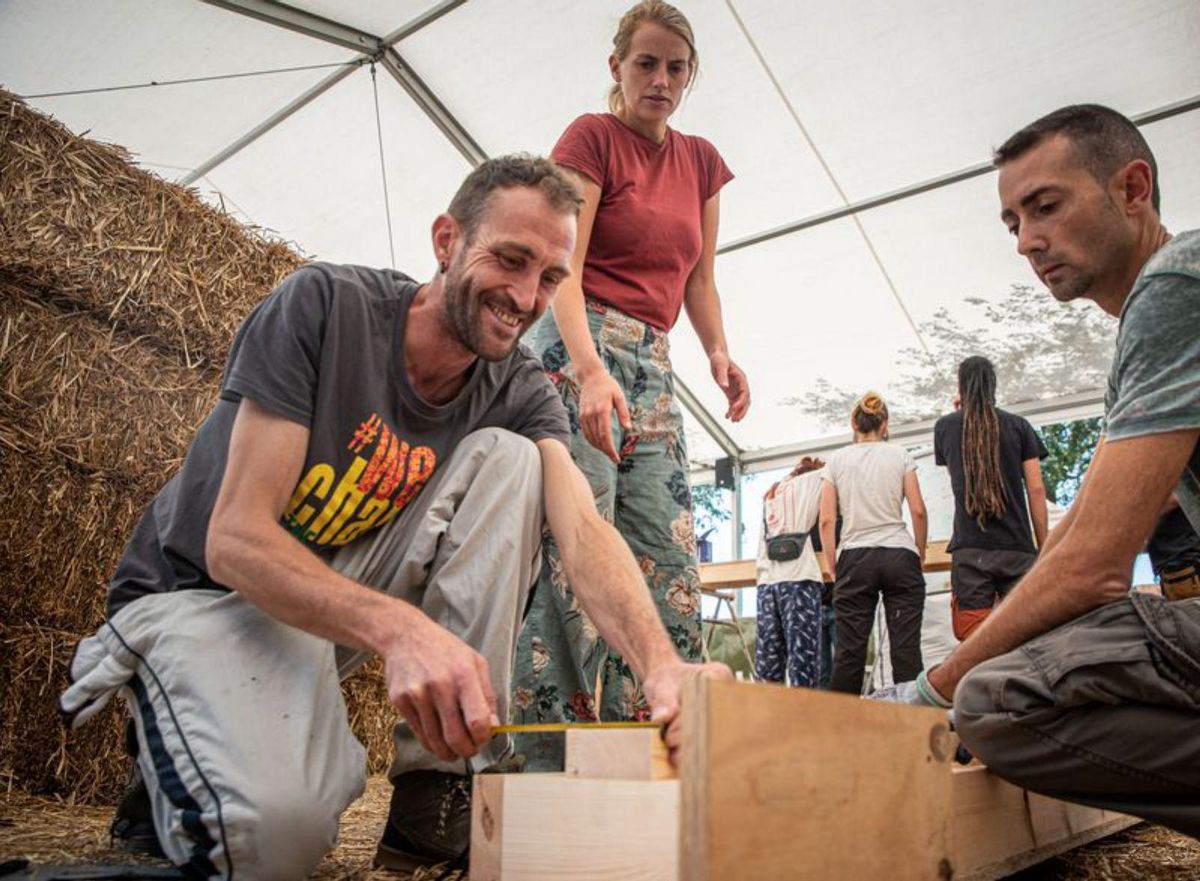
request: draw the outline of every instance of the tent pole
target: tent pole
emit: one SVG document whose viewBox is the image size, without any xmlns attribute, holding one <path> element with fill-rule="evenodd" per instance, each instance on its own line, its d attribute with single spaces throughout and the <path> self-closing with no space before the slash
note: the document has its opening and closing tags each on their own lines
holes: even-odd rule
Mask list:
<svg viewBox="0 0 1200 881">
<path fill-rule="evenodd" d="M 968 180 L 995 171 L 993 163 L 989 160 L 944 175 L 821 213 L 732 241 L 718 247 L 716 253 L 720 255 L 844 218 L 853 216 L 865 211 Z M 1200 94 L 1129 117 L 1137 125 L 1142 126 L 1200 109 Z"/>
<path fill-rule="evenodd" d="M 391 33 L 381 38 L 333 21 L 269 0 L 205 0 L 212 5 L 335 44 L 365 52 L 357 60 L 361 66 L 395 44 L 416 33 L 463 4 L 467 0 L 444 0 Z M 190 186 L 358 69 L 353 65 L 334 73 L 289 103 L 178 181 L 185 186 Z M 418 102 L 440 131 L 448 137 L 447 130 L 427 105 Z M 454 146 L 463 152 L 463 146 L 455 140 Z"/>
<path fill-rule="evenodd" d="M 732 493 L 732 514 L 733 518 L 732 553 L 732 559 L 736 560 L 741 559 L 742 551 L 742 470 L 740 461 L 734 459 L 732 465 L 733 486 Z"/>
</svg>

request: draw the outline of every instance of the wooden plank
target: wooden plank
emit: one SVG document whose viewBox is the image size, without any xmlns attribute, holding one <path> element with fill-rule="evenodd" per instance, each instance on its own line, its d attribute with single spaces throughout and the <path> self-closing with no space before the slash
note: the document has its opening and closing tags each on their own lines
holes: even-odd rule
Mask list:
<svg viewBox="0 0 1200 881">
<path fill-rule="evenodd" d="M 678 780 L 593 780 L 550 774 L 477 774 L 472 805 L 471 881 L 605 881 L 618 878 L 629 881 L 677 881 L 679 852 L 676 846 L 679 824 L 680 785 Z"/>
<path fill-rule="evenodd" d="M 1008 783 L 987 771 L 982 764 L 963 768 L 955 768 L 952 774 L 952 801 L 955 857 L 953 861 L 956 879 L 983 877 L 989 868 L 1001 866 L 1015 854 L 1030 852 L 1037 847 L 1023 790 Z"/>
<path fill-rule="evenodd" d="M 503 831 L 506 818 L 504 811 L 504 774 L 475 775 L 472 788 L 471 820 L 472 824 L 469 869 L 471 878 L 494 880 L 502 877 L 503 863 Z"/>
<path fill-rule="evenodd" d="M 926 557 L 922 571 L 929 573 L 942 572 L 950 572 L 952 559 L 950 554 L 946 550 L 948 540 L 932 541 L 927 544 Z"/>
<path fill-rule="evenodd" d="M 568 729 L 565 740 L 565 773 L 570 776 L 598 779 L 672 779 L 677 776 L 669 760 L 668 752 L 658 729 L 600 730 Z"/>
<path fill-rule="evenodd" d="M 704 589 L 712 590 L 748 587 L 755 586 L 757 578 L 756 569 L 756 562 L 753 558 L 716 563 L 705 563 L 699 564 L 699 568 L 701 583 Z"/>
<path fill-rule="evenodd" d="M 717 563 L 702 563 L 699 567 L 702 588 L 706 591 L 713 591 L 723 589 L 739 589 L 755 587 L 757 580 L 756 559 L 744 559 Z M 947 541 L 935 541 L 928 544 L 925 564 L 923 568 L 926 573 L 949 572 L 951 567 L 951 557 L 946 551 Z M 828 573 L 821 558 L 822 576 L 828 581 Z"/>
<path fill-rule="evenodd" d="M 950 763 L 954 746 L 943 711 L 859 700 L 851 696 L 801 689 L 695 679 L 686 684 L 682 713 L 680 869 L 684 881 L 780 877 L 927 879 L 950 878 L 952 848 Z"/>
<path fill-rule="evenodd" d="M 983 765 L 956 769 L 953 775 L 953 798 L 955 855 L 954 864 L 956 881 L 993 881 L 1139 822 L 1136 818 L 1082 805 L 1063 802 L 1021 789 L 992 774 Z"/>
</svg>

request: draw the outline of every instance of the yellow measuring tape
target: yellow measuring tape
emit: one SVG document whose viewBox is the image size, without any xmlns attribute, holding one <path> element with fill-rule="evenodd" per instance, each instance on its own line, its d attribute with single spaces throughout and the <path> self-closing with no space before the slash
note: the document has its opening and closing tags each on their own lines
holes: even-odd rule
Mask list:
<svg viewBox="0 0 1200 881">
<path fill-rule="evenodd" d="M 621 721 L 617 722 L 569 723 L 535 723 L 502 725 L 493 727 L 492 735 L 505 734 L 564 732 L 570 730 L 634 729 L 641 728 L 660 728 L 662 723 L 650 721 Z"/>
</svg>

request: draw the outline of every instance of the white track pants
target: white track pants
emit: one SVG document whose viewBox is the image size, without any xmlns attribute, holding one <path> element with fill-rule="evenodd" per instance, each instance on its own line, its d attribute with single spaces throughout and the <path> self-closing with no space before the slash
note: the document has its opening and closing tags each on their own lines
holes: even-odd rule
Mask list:
<svg viewBox="0 0 1200 881">
<path fill-rule="evenodd" d="M 366 658 L 275 620 L 236 593 L 190 590 L 146 596 L 128 604 L 78 647 L 71 669 L 73 683 L 61 699 L 62 708 L 80 725 L 119 692 L 127 702 L 138 732 L 140 768 L 150 790 L 160 842 L 170 859 L 196 877 L 293 880 L 306 876 L 335 842 L 341 813 L 364 789 L 365 751 L 349 729 L 338 679 Z M 351 578 L 408 600 L 486 657 L 501 719 L 507 719 L 514 647 L 537 566 L 542 526 L 541 463 L 533 443 L 501 429 L 484 429 L 467 437 L 423 492 L 394 522 L 339 552 L 333 566 Z M 464 772 L 462 764 L 444 764 L 422 750 L 406 726 L 398 724 L 392 775 L 422 767 Z M 508 738 L 496 739 L 475 760 L 488 765 L 509 750 Z"/>
</svg>

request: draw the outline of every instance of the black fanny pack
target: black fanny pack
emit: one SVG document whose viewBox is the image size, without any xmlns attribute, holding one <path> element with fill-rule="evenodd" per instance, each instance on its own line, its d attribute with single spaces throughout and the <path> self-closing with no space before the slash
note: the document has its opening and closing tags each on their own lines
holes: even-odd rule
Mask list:
<svg viewBox="0 0 1200 881">
<path fill-rule="evenodd" d="M 808 533 L 786 533 L 766 539 L 766 548 L 768 560 L 776 562 L 792 561 L 800 557 L 808 537 Z"/>
</svg>

